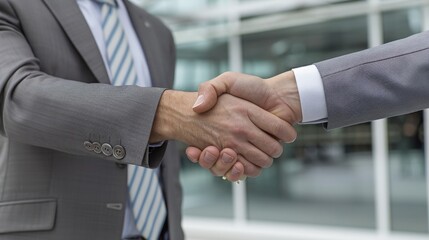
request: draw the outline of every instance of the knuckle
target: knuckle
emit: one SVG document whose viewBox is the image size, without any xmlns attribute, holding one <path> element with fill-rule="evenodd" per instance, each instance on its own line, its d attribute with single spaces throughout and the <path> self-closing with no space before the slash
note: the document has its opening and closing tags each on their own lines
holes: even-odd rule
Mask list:
<svg viewBox="0 0 429 240">
<path fill-rule="evenodd" d="M 231 132 L 236 136 L 247 136 L 247 129 L 241 125 L 240 124 L 236 124 L 232 126 L 232 130 Z"/>
<path fill-rule="evenodd" d="M 240 141 L 233 135 L 229 135 L 229 133 L 226 137 L 225 135 L 222 141 L 222 148 L 229 148 L 236 152 L 240 145 Z M 232 133 L 232 130 L 231 131 Z"/>
<path fill-rule="evenodd" d="M 233 79 L 236 75 L 236 73 L 231 71 L 228 71 L 223 73 L 219 76 L 222 78 L 226 80 L 228 80 Z"/>
</svg>

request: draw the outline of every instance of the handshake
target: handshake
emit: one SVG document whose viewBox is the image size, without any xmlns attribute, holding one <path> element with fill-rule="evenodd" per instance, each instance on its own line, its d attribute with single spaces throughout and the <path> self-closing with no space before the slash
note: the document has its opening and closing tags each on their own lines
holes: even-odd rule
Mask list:
<svg viewBox="0 0 429 240">
<path fill-rule="evenodd" d="M 187 93 L 175 91 L 165 91 L 159 103 L 150 138 L 151 142 L 173 139 L 187 143 L 189 146 L 186 152 L 189 159 L 207 169 L 217 176 L 223 176 L 232 182 L 248 176 L 258 176 L 263 168 L 270 167 L 274 159 L 282 154 L 282 142 L 293 142 L 297 135 L 293 125 L 300 122 L 312 123 L 327 122 L 327 128 L 332 129 L 422 110 L 429 107 L 428 54 L 421 54 L 428 51 L 427 41 L 429 32 L 424 32 L 410 37 L 367 50 L 323 61 L 313 65 L 295 69 L 265 80 L 257 77 L 236 73 L 226 73 L 201 85 L 198 93 Z"/>
<path fill-rule="evenodd" d="M 171 90 L 165 91 L 160 101 L 152 130 L 150 141 L 155 142 L 172 139 L 181 141 L 189 145 L 186 154 L 191 161 L 210 171 L 214 176 L 223 176 L 230 181 L 237 181 L 248 176 L 253 177 L 258 176 L 263 169 L 271 166 L 274 158 L 279 157 L 283 151 L 282 142 L 290 143 L 296 140 L 297 134 L 293 125 L 302 121 L 301 105 L 294 73 L 290 71 L 265 80 L 255 76 L 228 72 L 200 85 L 198 93 L 183 92 Z"/>
</svg>

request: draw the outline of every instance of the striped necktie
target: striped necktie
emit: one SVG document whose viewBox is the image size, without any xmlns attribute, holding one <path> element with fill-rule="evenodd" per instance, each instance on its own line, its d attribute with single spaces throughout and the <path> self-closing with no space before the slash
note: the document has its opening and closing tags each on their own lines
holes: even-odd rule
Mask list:
<svg viewBox="0 0 429 240">
<path fill-rule="evenodd" d="M 166 208 L 157 173 L 158 171 L 133 165 L 128 165 L 128 183 L 130 204 L 136 223 L 137 228 L 146 239 L 151 240 L 158 239 L 167 215 Z M 135 85 L 137 82 L 137 75 L 126 35 L 122 26 L 118 15 L 117 4 L 115 0 L 94 0 L 101 4 L 101 13 L 103 34 L 106 45 L 106 53 L 108 61 L 112 84 L 116 86 L 127 85 Z"/>
</svg>

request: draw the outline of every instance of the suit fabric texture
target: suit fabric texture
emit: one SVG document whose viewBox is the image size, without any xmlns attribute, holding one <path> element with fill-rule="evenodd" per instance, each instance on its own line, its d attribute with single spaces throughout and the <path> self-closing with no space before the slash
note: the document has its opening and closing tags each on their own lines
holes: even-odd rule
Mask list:
<svg viewBox="0 0 429 240">
<path fill-rule="evenodd" d="M 374 48 L 320 62 L 315 64 L 321 75 L 325 91 L 328 114 L 327 128 L 332 129 L 374 120 L 422 110 L 429 107 L 429 32 L 424 32 L 404 39 L 385 44 Z"/>
<path fill-rule="evenodd" d="M 164 143 L 162 147 L 149 150 L 149 136 L 159 100 L 165 88 L 172 88 L 175 64 L 175 49 L 171 32 L 157 19 L 129 2 L 124 1 L 135 30 L 144 49 L 151 77 L 153 88 L 144 88 L 136 86 L 112 86 L 95 41 L 75 0 L 0 0 L 0 79 L 2 116 L 0 122 L 0 240 L 64 240 L 85 239 L 116 240 L 121 239 L 127 195 L 127 163 L 151 168 L 160 167 L 167 208 L 170 239 L 179 240 L 184 238 L 181 226 L 181 201 L 182 195 L 179 179 L 180 161 L 173 142 Z M 115 146 L 122 146 L 125 150 L 125 157 L 119 160 L 114 157 L 88 150 L 85 146 L 85 141 L 105 143 Z"/>
</svg>

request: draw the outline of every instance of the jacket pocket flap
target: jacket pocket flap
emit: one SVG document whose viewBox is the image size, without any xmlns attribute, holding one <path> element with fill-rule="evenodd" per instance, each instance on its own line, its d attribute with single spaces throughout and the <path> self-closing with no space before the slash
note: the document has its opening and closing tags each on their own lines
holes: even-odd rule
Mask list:
<svg viewBox="0 0 429 240">
<path fill-rule="evenodd" d="M 5 202 L 0 202 L 0 233 L 23 232 L 30 231 L 34 231 L 51 230 L 54 226 L 56 211 L 56 199 L 36 199 L 32 200 L 15 201 Z"/>
</svg>

